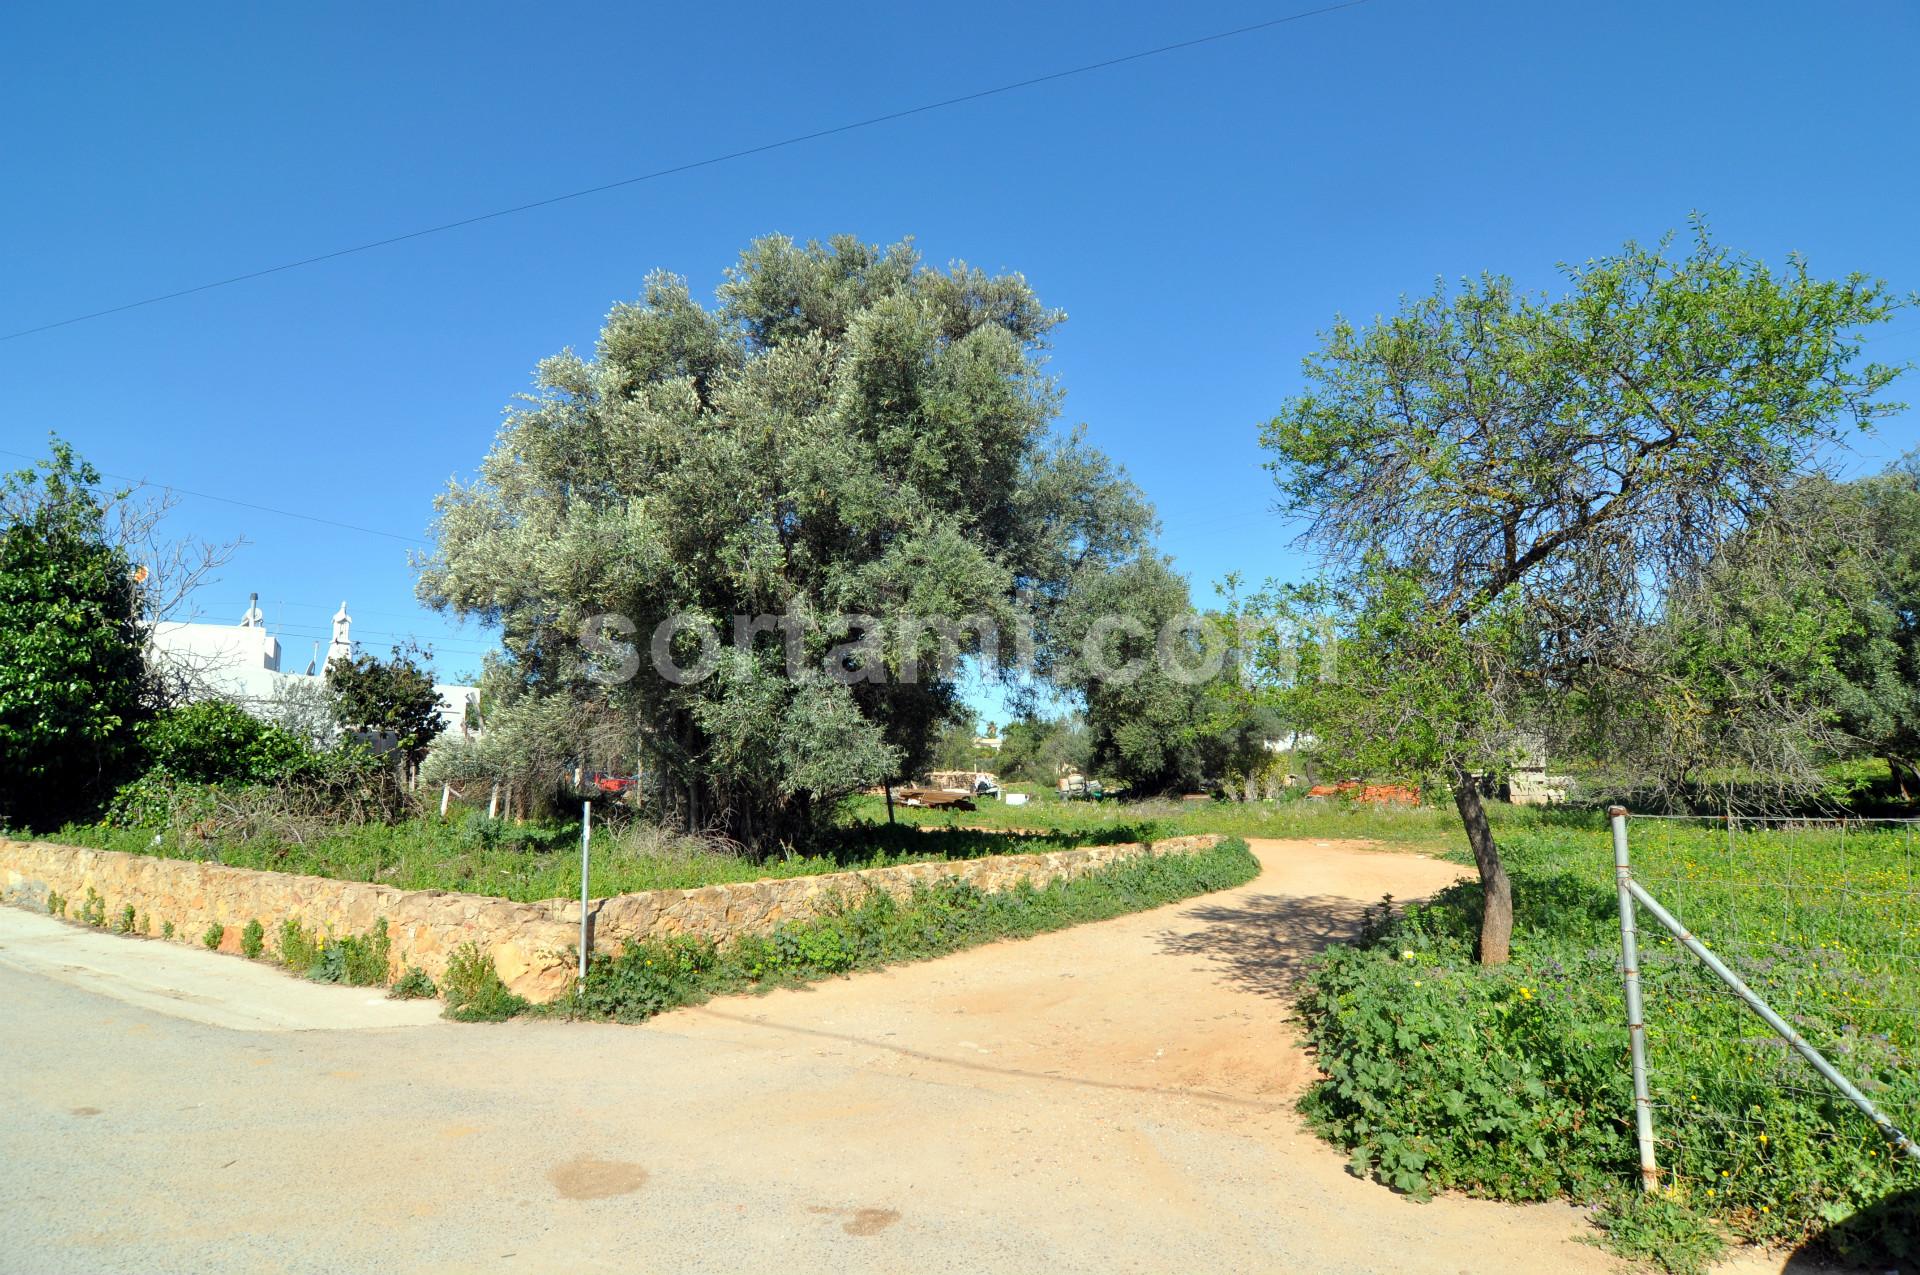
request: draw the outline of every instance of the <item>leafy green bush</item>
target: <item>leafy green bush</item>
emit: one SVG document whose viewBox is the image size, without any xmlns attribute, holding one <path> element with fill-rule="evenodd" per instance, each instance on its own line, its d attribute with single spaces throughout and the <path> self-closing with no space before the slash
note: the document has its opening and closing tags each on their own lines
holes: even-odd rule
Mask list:
<svg viewBox="0 0 1920 1275">
<path fill-rule="evenodd" d="M 501 980 L 490 956 L 475 943 L 469 942 L 454 949 L 442 979 L 442 990 L 446 1003 L 446 1016 L 459 1021 L 501 1021 L 519 1014 L 529 1007 L 525 1000 L 509 991 Z"/>
<path fill-rule="evenodd" d="M 1101 920 L 1243 883 L 1256 875 L 1259 866 L 1243 840 L 1234 839 L 1193 855 L 1135 856 L 1070 881 L 1057 881 L 1040 890 L 1026 884 L 990 895 L 956 878 L 918 884 L 905 900 L 882 892 L 813 920 L 788 923 L 763 936 L 745 936 L 724 946 L 691 937 L 629 945 L 618 957 L 594 956 L 584 984 L 556 1007 L 557 1013 L 636 1022 L 675 1006 L 700 1002 L 715 994 L 816 980 L 851 970 L 931 957 L 997 939 L 1028 936 L 1083 922 Z"/>
<path fill-rule="evenodd" d="M 114 932 L 121 934 L 129 934 L 134 932 L 137 918 L 136 909 L 129 904 L 124 906 L 114 926 Z"/>
<path fill-rule="evenodd" d="M 241 952 L 248 959 L 258 959 L 264 947 L 264 929 L 257 919 L 250 919 L 242 931 L 240 942 Z"/>
<path fill-rule="evenodd" d="M 64 917 L 68 901 L 66 897 L 58 892 L 49 890 L 47 897 L 47 907 L 49 915 Z"/>
<path fill-rule="evenodd" d="M 270 783 L 311 774 L 317 767 L 319 754 L 303 739 L 289 731 L 262 721 L 236 706 L 211 699 L 171 709 L 142 724 L 135 734 L 149 771 L 156 770 L 178 781 L 197 784 Z"/>
<path fill-rule="evenodd" d="M 212 923 L 203 934 L 201 940 L 204 946 L 210 950 L 217 950 L 224 938 L 224 927 L 217 923 Z"/>
<path fill-rule="evenodd" d="M 104 927 L 106 906 L 104 899 L 93 887 L 88 886 L 78 919 L 84 924 L 97 928 Z"/>
<path fill-rule="evenodd" d="M 438 995 L 438 989 L 429 975 L 418 966 L 408 966 L 400 978 L 393 983 L 388 996 L 394 999 L 421 999 L 432 998 Z"/>
<path fill-rule="evenodd" d="M 1327 951 L 1311 975 L 1299 1004 L 1324 1078 L 1301 1105 L 1321 1134 L 1351 1150 L 1356 1171 L 1418 1196 L 1449 1188 L 1508 1199 L 1616 1197 L 1638 1181 L 1610 849 L 1599 826 L 1512 837 L 1508 857 L 1517 907 L 1513 963 L 1490 970 L 1473 963 L 1480 891 L 1465 884 L 1371 926 L 1360 943 Z M 1623 1233 L 1658 1231 L 1679 1208 L 1750 1240 L 1793 1244 L 1818 1235 L 1851 1262 L 1912 1257 L 1920 1205 L 1887 1206 L 1893 1197 L 1914 1201 L 1920 1172 L 1894 1159 L 1871 1124 L 1792 1061 L 1759 1021 L 1673 944 L 1643 930 L 1641 961 L 1666 1206 L 1613 1207 L 1603 1220 Z M 1897 1120 L 1920 1117 L 1920 1024 L 1913 1013 L 1916 972 L 1904 952 L 1911 921 L 1879 914 L 1904 894 L 1873 895 L 1870 873 L 1904 873 L 1897 851 L 1858 833 L 1836 848 L 1804 832 L 1741 845 L 1736 863 L 1708 859 L 1716 835 L 1665 826 L 1636 828 L 1635 856 L 1645 872 L 1686 893 L 1680 916 L 1818 1043 L 1824 1042 Z M 1796 876 L 1809 885 L 1846 878 L 1852 889 L 1809 888 L 1759 905 L 1750 884 Z M 1868 1210 L 1880 1221 L 1834 1226 Z"/>
</svg>

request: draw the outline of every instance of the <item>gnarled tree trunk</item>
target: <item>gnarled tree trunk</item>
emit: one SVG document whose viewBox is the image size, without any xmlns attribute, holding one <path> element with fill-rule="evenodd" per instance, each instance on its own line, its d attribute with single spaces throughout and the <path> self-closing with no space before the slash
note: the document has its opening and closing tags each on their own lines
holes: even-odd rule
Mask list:
<svg viewBox="0 0 1920 1275">
<path fill-rule="evenodd" d="M 1483 888 L 1484 904 L 1479 954 L 1482 965 L 1504 965 L 1509 959 L 1513 917 L 1511 885 L 1489 826 L 1476 779 L 1461 765 L 1456 763 L 1452 766 L 1454 799 L 1473 852 Z"/>
</svg>

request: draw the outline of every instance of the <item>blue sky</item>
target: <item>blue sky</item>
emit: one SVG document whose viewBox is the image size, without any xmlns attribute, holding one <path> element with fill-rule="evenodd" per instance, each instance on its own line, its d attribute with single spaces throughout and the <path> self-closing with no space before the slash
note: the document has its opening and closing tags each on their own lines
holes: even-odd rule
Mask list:
<svg viewBox="0 0 1920 1275">
<path fill-rule="evenodd" d="M 1335 312 L 1370 317 L 1443 277 L 1494 270 L 1552 289 L 1557 265 L 1658 235 L 1700 209 L 1725 242 L 1772 261 L 1797 249 L 1821 272 L 1871 271 L 1904 291 L 1920 288 L 1920 8 L 1906 2 L 1574 6 L 1374 0 L 1362 7 L 1 343 L 0 448 L 37 453 L 55 429 L 103 469 L 393 533 L 395 540 L 187 498 L 176 531 L 249 542 L 198 605 L 211 618 L 236 618 L 253 589 L 296 657 L 344 596 L 366 644 L 412 633 L 435 644 L 443 673 L 474 669 L 490 635 L 436 618 L 415 604 L 405 539 L 422 535 L 436 490 L 474 467 L 537 359 L 568 345 L 589 349 L 604 313 L 662 267 L 709 291 L 746 241 L 764 233 L 916 240 L 929 260 L 1019 271 L 1069 316 L 1053 355 L 1072 422 L 1125 464 L 1160 509 L 1166 546 L 1203 598 L 1223 574 L 1299 576 L 1310 568 L 1275 515 L 1256 430 L 1298 384 L 1299 360 Z M 1 18 L 0 151 L 10 197 L 0 202 L 0 331 L 9 331 L 622 177 L 1312 7 L 1227 3 L 1171 7 L 981 3 L 962 6 L 632 6 L 418 5 L 8 7 Z M 1920 443 L 1911 412 L 1863 444 L 1849 466 L 1872 467 Z M 1904 318 L 1869 348 L 1887 361 L 1920 358 L 1920 317 Z"/>
</svg>

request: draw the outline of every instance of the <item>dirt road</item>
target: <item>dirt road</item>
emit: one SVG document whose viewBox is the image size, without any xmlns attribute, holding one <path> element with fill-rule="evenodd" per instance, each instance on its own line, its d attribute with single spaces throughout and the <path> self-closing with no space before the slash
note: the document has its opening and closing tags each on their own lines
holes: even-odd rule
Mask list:
<svg viewBox="0 0 1920 1275">
<path fill-rule="evenodd" d="M 7 1024 L 0 1036 L 0 1271 L 816 1271 L 1611 1271 L 1574 1210 L 1447 1199 L 1420 1206 L 1346 1174 L 1343 1159 L 1302 1131 L 1291 1105 L 1310 1071 L 1286 1021 L 1285 993 L 1303 955 L 1354 921 L 1368 900 L 1422 896 L 1459 873 L 1452 864 L 1322 842 L 1258 843 L 1265 872 L 1249 886 L 1141 915 L 797 991 L 721 1001 L 630 1028 L 536 1022 L 248 1033 L 187 1021 L 0 964 Z"/>
</svg>

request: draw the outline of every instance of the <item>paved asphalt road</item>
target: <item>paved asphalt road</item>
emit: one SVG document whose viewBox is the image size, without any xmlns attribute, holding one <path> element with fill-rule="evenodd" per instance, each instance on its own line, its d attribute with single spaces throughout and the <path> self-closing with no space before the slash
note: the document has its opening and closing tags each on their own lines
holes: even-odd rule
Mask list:
<svg viewBox="0 0 1920 1275">
<path fill-rule="evenodd" d="M 1575 1210 L 1448 1199 L 1420 1206 L 1345 1174 L 1342 1157 L 1302 1132 L 1291 1105 L 1310 1072 L 1287 1027 L 1284 995 L 1301 957 L 1384 892 L 1418 897 L 1452 877 L 1451 865 L 1323 843 L 1261 843 L 1265 873 L 1249 886 L 1141 915 L 791 992 L 679 1011 L 638 1027 L 552 1023 L 357 1025 L 381 1020 L 363 992 L 285 985 L 333 1004 L 265 1005 L 251 982 L 254 1026 L 215 1025 L 201 992 L 265 972 L 210 954 L 166 949 L 193 965 L 194 995 L 172 999 L 102 966 L 160 947 L 94 934 L 114 952 L 79 951 L 71 929 L 38 917 L 0 927 L 0 1272 L 60 1275 L 113 1272 L 1050 1271 L 1611 1271 Z"/>
</svg>

